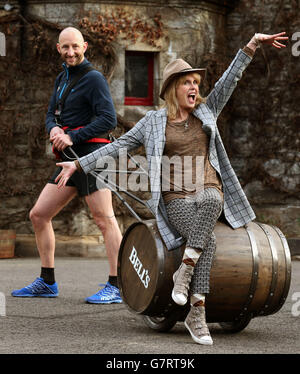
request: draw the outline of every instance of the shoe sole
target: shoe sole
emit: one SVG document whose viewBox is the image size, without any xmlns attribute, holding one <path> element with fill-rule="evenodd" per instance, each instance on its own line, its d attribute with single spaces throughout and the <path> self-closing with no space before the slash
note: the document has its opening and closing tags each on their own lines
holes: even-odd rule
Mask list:
<svg viewBox="0 0 300 374">
<path fill-rule="evenodd" d="M 95 304 L 120 304 L 124 301 L 92 301 L 86 300 L 85 299 L 86 303 Z"/>
<path fill-rule="evenodd" d="M 13 295 L 13 294 L 10 296 L 17 297 L 29 297 L 27 298 L 32 297 L 32 298 L 35 297 L 40 297 L 49 298 L 53 298 L 58 297 L 58 294 L 50 295 Z"/>
<path fill-rule="evenodd" d="M 205 341 L 206 340 L 201 340 L 201 337 L 200 339 L 195 336 L 194 335 L 190 329 L 187 323 L 185 321 L 184 323 L 185 327 L 186 327 L 190 334 L 192 338 L 196 343 L 204 345 L 213 345 L 213 343 L 212 339 L 208 341 L 207 340 Z"/>
<path fill-rule="evenodd" d="M 181 305 L 182 306 L 186 304 L 187 303 L 187 299 L 186 297 L 185 301 L 182 301 L 178 299 L 177 298 L 176 294 L 174 293 L 174 289 L 172 292 L 172 298 L 174 302 L 178 305 Z"/>
</svg>

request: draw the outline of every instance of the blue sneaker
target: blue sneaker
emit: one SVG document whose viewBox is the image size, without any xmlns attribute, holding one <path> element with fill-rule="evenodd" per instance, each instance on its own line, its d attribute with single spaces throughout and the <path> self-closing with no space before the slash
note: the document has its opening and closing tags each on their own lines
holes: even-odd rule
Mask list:
<svg viewBox="0 0 300 374">
<path fill-rule="evenodd" d="M 58 295 L 58 290 L 57 283 L 52 284 L 54 285 L 49 285 L 44 282 L 43 278 L 38 277 L 31 284 L 21 289 L 17 290 L 13 290 L 11 293 L 12 296 L 19 297 L 57 297 Z"/>
<path fill-rule="evenodd" d="M 87 303 L 100 304 L 122 303 L 122 299 L 118 288 L 112 285 L 108 282 L 105 284 L 100 284 L 100 286 L 105 286 L 105 287 L 101 289 L 95 294 L 85 299 Z"/>
</svg>

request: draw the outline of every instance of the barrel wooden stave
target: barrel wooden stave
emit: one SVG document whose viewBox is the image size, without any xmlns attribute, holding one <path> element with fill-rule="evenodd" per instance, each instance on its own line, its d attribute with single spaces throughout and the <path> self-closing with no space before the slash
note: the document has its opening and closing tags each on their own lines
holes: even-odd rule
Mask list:
<svg viewBox="0 0 300 374">
<path fill-rule="evenodd" d="M 249 289 L 249 285 L 251 281 L 252 273 L 249 263 L 252 259 L 250 252 L 244 250 L 249 244 L 249 240 L 246 233 L 243 229 L 234 230 L 226 227 L 222 224 L 217 224 L 215 231 L 217 242 L 217 250 L 212 265 L 210 280 L 210 292 L 207 296 L 206 300 L 207 310 L 207 319 L 214 321 L 231 321 L 233 316 L 238 315 L 244 302 Z"/>
<path fill-rule="evenodd" d="M 288 273 L 290 273 L 291 264 L 285 253 L 282 241 L 274 228 L 268 225 L 252 222 L 245 227 L 233 230 L 224 224 L 218 223 L 215 230 L 217 241 L 217 249 L 211 271 L 211 291 L 207 297 L 207 322 L 225 322 L 243 319 L 249 315 L 253 317 L 272 314 L 281 308 L 282 302 L 286 298 L 289 287 Z M 271 238 L 269 242 L 266 230 Z"/>
<path fill-rule="evenodd" d="M 218 221 L 215 230 L 217 241 L 217 250 L 212 264 L 210 284 L 210 292 L 207 297 L 206 305 L 207 310 L 206 314 L 208 322 L 229 322 L 245 318 L 250 315 L 255 316 L 272 314 L 281 308 L 287 295 L 290 279 L 290 261 L 288 249 L 283 246 L 283 238 L 278 235 L 277 229 L 270 226 L 252 222 L 244 228 L 234 229 Z M 172 276 L 180 264 L 184 247 L 169 251 L 164 247 L 156 227 L 154 220 L 144 222 L 133 224 L 124 235 L 120 249 L 118 273 L 120 282 L 120 288 L 125 304 L 135 313 L 151 316 L 165 316 L 178 310 L 187 311 L 182 307 L 177 306 L 170 297 L 173 285 Z M 151 277 L 148 288 L 143 287 L 137 271 L 132 270 L 134 266 L 128 260 L 132 246 L 135 246 L 144 269 L 148 270 Z"/>
<path fill-rule="evenodd" d="M 272 260 L 272 268 L 270 268 L 270 273 L 272 273 L 272 277 L 269 283 L 269 287 L 267 297 L 263 303 L 259 313 L 256 315 L 264 315 L 276 313 L 281 308 L 285 301 L 289 290 L 291 278 L 291 256 L 286 239 L 280 230 L 276 227 L 257 223 L 265 233 L 269 243 L 270 256 Z"/>
</svg>

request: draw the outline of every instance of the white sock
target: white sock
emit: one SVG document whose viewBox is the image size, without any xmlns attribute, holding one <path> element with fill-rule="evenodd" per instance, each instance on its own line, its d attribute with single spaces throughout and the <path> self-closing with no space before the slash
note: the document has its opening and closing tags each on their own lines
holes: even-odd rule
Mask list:
<svg viewBox="0 0 300 374">
<path fill-rule="evenodd" d="M 195 266 L 202 252 L 201 250 L 190 247 L 186 247 L 184 252 L 183 259 L 182 261 L 186 263 L 188 265 Z"/>
<path fill-rule="evenodd" d="M 191 299 L 190 301 L 192 306 L 196 307 L 201 306 L 205 306 L 205 294 L 193 294 L 192 296 L 191 294 Z"/>
</svg>

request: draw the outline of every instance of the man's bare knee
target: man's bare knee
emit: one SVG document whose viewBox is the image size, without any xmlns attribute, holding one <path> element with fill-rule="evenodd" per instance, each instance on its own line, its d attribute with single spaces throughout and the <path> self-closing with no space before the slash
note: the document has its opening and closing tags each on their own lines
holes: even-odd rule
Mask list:
<svg viewBox="0 0 300 374">
<path fill-rule="evenodd" d="M 30 212 L 29 215 L 29 217 L 31 221 L 34 226 L 41 225 L 50 221 L 52 219 L 44 215 L 42 211 L 40 211 L 37 207 L 33 207 Z"/>
<path fill-rule="evenodd" d="M 94 219 L 97 225 L 103 234 L 105 234 L 114 224 L 114 215 L 108 216 L 106 216 L 99 214 L 95 215 L 94 214 Z"/>
</svg>

